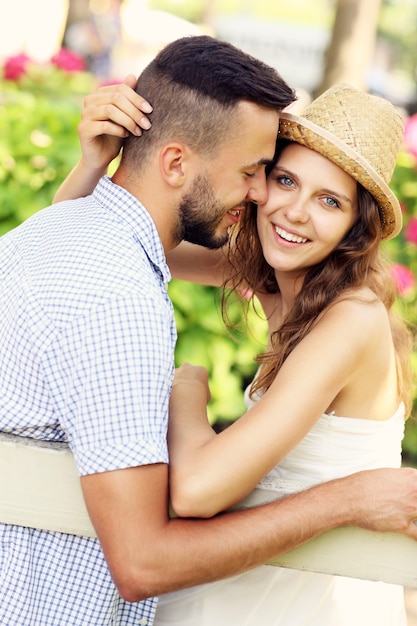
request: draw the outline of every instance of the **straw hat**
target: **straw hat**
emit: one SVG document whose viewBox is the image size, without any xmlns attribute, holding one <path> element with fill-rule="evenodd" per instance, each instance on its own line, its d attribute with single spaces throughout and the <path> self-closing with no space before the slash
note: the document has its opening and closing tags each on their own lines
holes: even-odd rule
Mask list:
<svg viewBox="0 0 417 626">
<path fill-rule="evenodd" d="M 373 195 L 378 203 L 383 230 L 383 239 L 389 239 L 398 234 L 402 225 L 402 214 L 399 201 L 388 186 L 392 176 L 403 137 L 403 121 L 401 115 L 393 105 L 383 98 L 366 93 L 346 84 L 337 84 L 326 91 L 307 107 L 302 117 L 286 112 L 281 113 L 279 136 L 310 148 L 329 159 L 349 174 Z"/>
</svg>

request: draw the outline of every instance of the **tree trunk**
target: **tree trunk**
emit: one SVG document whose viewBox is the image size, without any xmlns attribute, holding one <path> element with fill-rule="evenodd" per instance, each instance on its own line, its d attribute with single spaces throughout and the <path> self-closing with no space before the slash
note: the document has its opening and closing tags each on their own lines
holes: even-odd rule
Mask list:
<svg viewBox="0 0 417 626">
<path fill-rule="evenodd" d="M 374 53 L 380 7 L 382 0 L 337 0 L 335 21 L 331 40 L 325 55 L 325 64 L 322 82 L 315 91 L 315 97 L 337 82 L 345 82 L 362 89 L 366 90 L 368 83 L 368 76 Z"/>
</svg>

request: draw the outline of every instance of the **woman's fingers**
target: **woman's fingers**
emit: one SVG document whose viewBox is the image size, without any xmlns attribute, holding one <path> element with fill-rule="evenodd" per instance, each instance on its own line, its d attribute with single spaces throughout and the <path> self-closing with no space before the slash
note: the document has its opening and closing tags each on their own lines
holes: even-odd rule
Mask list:
<svg viewBox="0 0 417 626">
<path fill-rule="evenodd" d="M 141 135 L 141 129 L 146 130 L 150 128 L 151 124 L 148 118 L 144 113 L 150 113 L 152 109 L 151 105 L 141 96 L 134 91 L 127 83 L 121 83 L 120 84 L 101 87 L 93 93 L 85 97 L 84 102 L 84 107 L 82 113 L 82 122 L 111 122 L 107 125 L 100 125 L 100 134 L 103 134 L 103 129 L 113 135 L 121 137 L 127 135 L 120 128 L 116 128 L 115 125 L 120 127 L 136 135 Z M 126 79 L 130 84 L 136 80 L 132 75 Z"/>
</svg>

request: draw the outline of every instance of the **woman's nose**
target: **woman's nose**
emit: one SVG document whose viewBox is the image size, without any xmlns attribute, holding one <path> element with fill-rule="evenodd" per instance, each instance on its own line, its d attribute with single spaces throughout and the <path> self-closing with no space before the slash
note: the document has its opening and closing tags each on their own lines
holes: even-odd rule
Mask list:
<svg viewBox="0 0 417 626">
<path fill-rule="evenodd" d="M 305 222 L 308 218 L 308 212 L 306 204 L 302 200 L 301 198 L 294 198 L 291 203 L 287 204 L 284 209 L 284 212 L 288 219 L 295 222 Z"/>
</svg>

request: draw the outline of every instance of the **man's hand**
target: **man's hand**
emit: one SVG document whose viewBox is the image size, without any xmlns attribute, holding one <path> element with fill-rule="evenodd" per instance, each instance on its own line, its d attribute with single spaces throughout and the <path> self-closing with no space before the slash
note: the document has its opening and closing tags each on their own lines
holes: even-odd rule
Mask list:
<svg viewBox="0 0 417 626">
<path fill-rule="evenodd" d="M 412 468 L 403 468 L 401 469 L 381 469 L 364 471 L 346 478 L 347 483 L 352 480 L 357 482 L 357 491 L 350 484 L 348 497 L 352 502 L 352 511 L 355 511 L 352 524 L 369 530 L 383 532 L 395 532 L 407 535 L 417 540 L 417 470 Z"/>
</svg>

